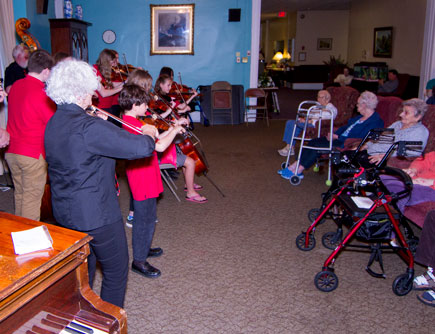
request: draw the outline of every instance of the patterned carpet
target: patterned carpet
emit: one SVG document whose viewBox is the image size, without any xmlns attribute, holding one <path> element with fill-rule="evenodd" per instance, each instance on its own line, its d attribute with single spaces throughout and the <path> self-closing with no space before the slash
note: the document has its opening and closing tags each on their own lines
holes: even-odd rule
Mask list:
<svg viewBox="0 0 435 334">
<path fill-rule="evenodd" d="M 401 298 L 392 293 L 391 285 L 396 276 L 405 272 L 406 264 L 395 254 L 385 254 L 384 260 L 387 279 L 374 279 L 364 271 L 369 255 L 363 252 L 347 251 L 341 253 L 335 265 L 335 271 L 339 279 L 338 289 L 329 293 L 319 292 L 312 281 L 331 251 L 323 247 L 320 241 L 323 233 L 335 230 L 332 221 L 321 225 L 316 232 L 317 245 L 311 252 L 302 252 L 295 247 L 295 237 L 308 227 L 307 210 L 320 206 L 320 193 L 325 190 L 325 172 L 319 174 L 309 171 L 300 186 L 292 186 L 275 173 L 283 160 L 276 151 L 280 146 L 284 121 L 273 120 L 269 128 L 263 123 L 234 126 L 196 127 L 196 133 L 201 138 L 210 166 L 209 174 L 227 196 L 223 198 L 203 176 L 195 181 L 204 186 L 203 194 L 210 200 L 205 205 L 183 201 L 179 204 L 167 189 L 158 205 L 158 222 L 153 244 L 164 249 L 163 256 L 149 261 L 163 272 L 160 278 L 151 280 L 130 271 L 125 307 L 128 317 L 129 334 L 148 333 L 359 333 L 432 333 L 435 316 L 434 310 L 418 301 L 413 291 Z M 121 208 L 125 217 L 128 211 L 128 192 L 124 177 L 121 177 Z M 12 211 L 12 191 L 0 193 L 0 210 Z M 183 197 L 183 182 L 180 178 L 177 182 L 178 194 Z M 423 267 L 416 265 L 416 274 L 423 273 Z M 131 245 L 131 229 L 125 229 Z"/>
</svg>

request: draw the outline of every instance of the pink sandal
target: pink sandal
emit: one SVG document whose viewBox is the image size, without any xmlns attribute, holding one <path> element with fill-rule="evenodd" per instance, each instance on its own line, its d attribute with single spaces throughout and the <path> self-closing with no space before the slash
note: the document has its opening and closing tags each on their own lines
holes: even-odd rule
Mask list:
<svg viewBox="0 0 435 334">
<path fill-rule="evenodd" d="M 197 195 L 190 197 L 186 196 L 185 198 L 188 202 L 189 201 L 196 203 L 205 203 L 209 200 L 204 197 L 204 199 L 201 199 L 202 196 L 198 195 Z"/>
</svg>

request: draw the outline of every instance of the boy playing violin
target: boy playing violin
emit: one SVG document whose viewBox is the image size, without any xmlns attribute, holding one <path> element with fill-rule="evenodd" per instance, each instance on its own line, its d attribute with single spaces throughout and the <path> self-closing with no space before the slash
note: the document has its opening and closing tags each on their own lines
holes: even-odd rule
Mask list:
<svg viewBox="0 0 435 334">
<path fill-rule="evenodd" d="M 129 184 L 133 196 L 134 212 L 134 220 L 132 234 L 133 257 L 132 270 L 148 278 L 155 278 L 161 275 L 160 270 L 154 267 L 147 262 L 147 258 L 160 256 L 164 251 L 160 248 L 150 248 L 155 228 L 156 220 L 156 199 L 163 190 L 158 160 L 155 150 L 151 157 L 130 161 L 128 161 L 126 171 Z M 142 124 L 138 117 L 145 115 L 148 105 L 149 97 L 145 90 L 138 86 L 134 85 L 125 85 L 119 96 L 119 103 L 124 112 L 123 121 L 140 128 Z M 168 130 L 159 135 L 155 147 L 156 151 L 161 152 L 165 150 L 172 142 L 176 135 L 185 131 L 181 125 L 186 124 L 185 120 L 175 121 L 175 126 L 171 126 Z M 122 125 L 124 129 L 132 133 L 137 133 L 125 125 Z"/>
</svg>

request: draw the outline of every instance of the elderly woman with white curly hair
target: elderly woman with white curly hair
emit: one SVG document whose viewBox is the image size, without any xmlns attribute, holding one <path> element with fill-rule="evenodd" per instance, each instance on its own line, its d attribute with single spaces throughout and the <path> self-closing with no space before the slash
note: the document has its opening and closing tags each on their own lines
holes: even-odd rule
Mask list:
<svg viewBox="0 0 435 334">
<path fill-rule="evenodd" d="M 100 83 L 91 66 L 84 62 L 72 59 L 60 62 L 52 69 L 46 88 L 47 95 L 57 104 L 57 111 L 47 125 L 45 133 L 45 145 L 52 196 L 53 211 L 56 221 L 62 226 L 87 233 L 94 238 L 90 243 L 91 253 L 88 259 L 89 280 L 91 287 L 96 267 L 96 260 L 100 263 L 103 274 L 101 293 L 101 299 L 123 308 L 128 272 L 128 251 L 121 213 L 118 202 L 115 175 L 115 159 L 137 159 L 151 156 L 155 147 L 156 128 L 146 124 L 142 129 L 144 136 L 139 136 L 129 133 L 98 117 L 92 117 L 85 110 L 91 103 L 92 96 Z"/>
<path fill-rule="evenodd" d="M 375 110 L 378 102 L 376 95 L 365 90 L 358 99 L 357 108 L 360 115 L 350 119 L 347 124 L 341 127 L 332 134 L 332 146 L 335 147 L 343 148 L 345 140 L 349 138 L 363 138 L 372 128 L 381 128 L 385 125 L 383 121 Z M 315 149 L 303 149 L 299 163 L 298 170 L 296 170 L 297 162 L 295 162 L 287 168 L 282 169 L 277 172 L 285 179 L 290 179 L 293 175 L 297 174 L 300 179 L 304 178 L 303 171 L 313 165 L 319 155 Z M 331 137 L 329 134 L 325 137 L 321 137 L 310 140 L 307 146 L 323 148 L 329 147 L 329 138 Z"/>
</svg>

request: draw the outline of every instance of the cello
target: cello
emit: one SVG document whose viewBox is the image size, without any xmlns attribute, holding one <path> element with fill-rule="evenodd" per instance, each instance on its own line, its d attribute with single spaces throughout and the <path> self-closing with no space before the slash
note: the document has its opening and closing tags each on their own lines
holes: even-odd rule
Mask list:
<svg viewBox="0 0 435 334">
<path fill-rule="evenodd" d="M 36 50 L 41 48 L 39 43 L 37 39 L 27 31 L 30 27 L 31 26 L 30 21 L 26 18 L 20 18 L 16 21 L 15 26 L 16 32 L 19 36 L 23 42 L 23 43 L 27 45 L 30 51 L 31 52 L 36 51 Z"/>
</svg>

